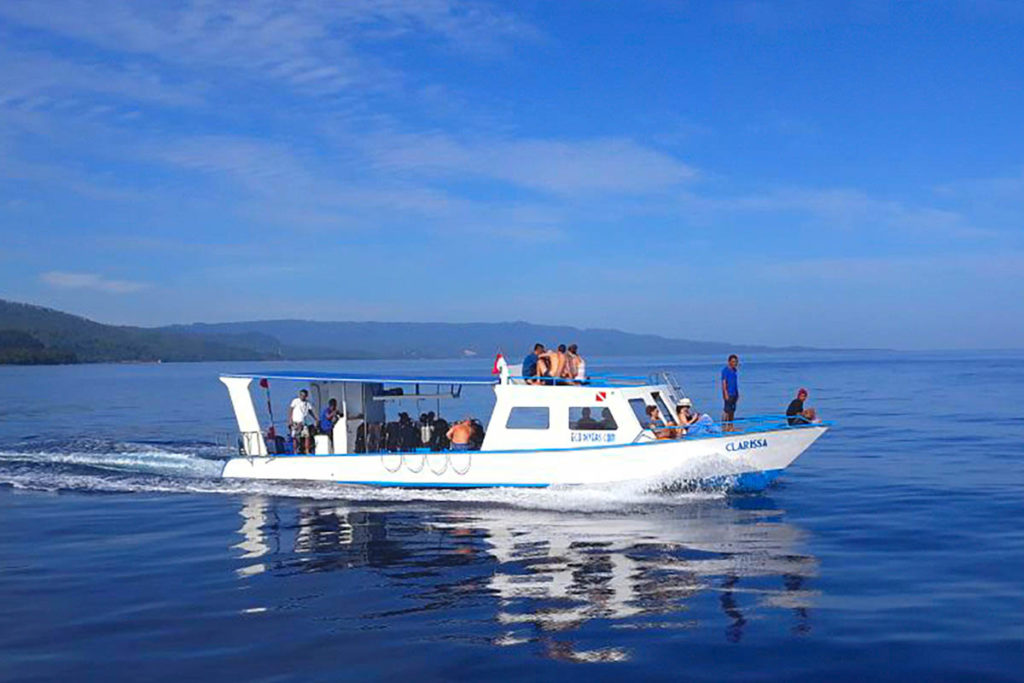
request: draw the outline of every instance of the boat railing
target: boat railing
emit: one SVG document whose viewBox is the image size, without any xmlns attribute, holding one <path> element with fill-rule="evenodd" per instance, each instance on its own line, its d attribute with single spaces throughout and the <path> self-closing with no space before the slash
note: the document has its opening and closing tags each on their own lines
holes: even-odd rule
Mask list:
<svg viewBox="0 0 1024 683">
<path fill-rule="evenodd" d="M 668 424 L 664 427 L 648 430 L 654 432 L 660 440 L 687 440 L 733 436 L 783 430 L 802 429 L 812 427 L 829 427 L 833 425 L 832 421 L 822 420 L 813 422 L 801 421 L 790 423 L 790 416 L 782 415 L 764 415 L 745 418 L 736 418 L 732 421 L 724 423 L 716 422 L 692 425 L 683 433 L 678 425 Z"/>
<path fill-rule="evenodd" d="M 563 378 L 537 375 L 529 376 L 514 376 L 510 378 L 511 383 L 518 384 L 527 384 L 534 380 L 538 386 L 582 386 L 602 388 L 608 388 L 642 386 L 649 384 L 649 378 L 645 377 L 602 373 L 595 373 L 582 380 L 569 378 Z"/>
<path fill-rule="evenodd" d="M 659 371 L 648 376 L 648 384 L 667 386 L 672 399 L 671 403 L 676 404 L 685 397 L 681 387 L 673 374 L 667 371 Z"/>
<path fill-rule="evenodd" d="M 238 432 L 237 447 L 240 455 L 244 456 L 254 453 L 259 453 L 266 448 L 265 435 L 258 431 L 246 431 L 242 432 Z"/>
<path fill-rule="evenodd" d="M 535 381 L 539 385 L 583 386 L 603 388 L 631 387 L 661 385 L 670 386 L 676 400 L 683 397 L 681 387 L 670 372 L 659 372 L 643 376 L 612 373 L 591 373 L 583 380 L 568 378 L 559 378 L 539 375 L 527 376 L 514 376 L 510 378 L 511 382 L 517 384 L 525 384 L 529 381 Z"/>
</svg>

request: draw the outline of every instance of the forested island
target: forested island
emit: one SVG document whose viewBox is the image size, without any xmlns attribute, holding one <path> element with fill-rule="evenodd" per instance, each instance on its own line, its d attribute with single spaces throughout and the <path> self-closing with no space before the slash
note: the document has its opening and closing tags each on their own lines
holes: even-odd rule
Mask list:
<svg viewBox="0 0 1024 683">
<path fill-rule="evenodd" d="M 490 356 L 500 350 L 513 357 L 521 355 L 537 341 L 544 343 L 577 342 L 588 355 L 646 355 L 774 350 L 763 346 L 739 346 L 629 333 L 610 329 L 583 329 L 566 326 L 537 325 L 525 322 L 475 323 L 334 322 L 283 320 L 181 325 L 153 328 L 108 325 L 53 309 L 0 299 L 0 364 L 51 364 L 113 362 L 156 362 L 234 360 L 286 360 L 448 358 Z M 791 346 L 791 350 L 809 350 Z"/>
</svg>

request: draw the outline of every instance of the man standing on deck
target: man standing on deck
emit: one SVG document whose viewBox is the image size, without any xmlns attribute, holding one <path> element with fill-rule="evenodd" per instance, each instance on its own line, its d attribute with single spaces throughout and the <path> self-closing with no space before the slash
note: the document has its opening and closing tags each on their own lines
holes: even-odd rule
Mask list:
<svg viewBox="0 0 1024 683">
<path fill-rule="evenodd" d="M 311 439 L 310 424 L 315 424 L 314 409 L 308 399 L 308 391 L 303 389 L 298 392 L 298 397 L 292 400 L 289 406 L 289 426 L 293 441 L 294 453 L 311 453 L 310 443 Z"/>
<path fill-rule="evenodd" d="M 337 402 L 336 398 L 330 398 L 327 406 L 321 411 L 319 425 L 320 433 L 331 435 L 335 425 L 342 415 L 338 410 Z"/>
<path fill-rule="evenodd" d="M 739 362 L 737 354 L 732 354 L 728 357 L 727 364 L 721 371 L 721 387 L 723 399 L 723 417 L 724 431 L 734 431 L 733 422 L 739 397 L 738 384 L 738 368 Z"/>
</svg>

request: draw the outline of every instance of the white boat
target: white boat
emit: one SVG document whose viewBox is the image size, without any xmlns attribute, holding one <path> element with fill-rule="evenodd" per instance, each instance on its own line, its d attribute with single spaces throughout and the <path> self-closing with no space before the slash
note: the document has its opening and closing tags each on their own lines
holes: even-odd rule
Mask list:
<svg viewBox="0 0 1024 683">
<path fill-rule="evenodd" d="M 239 454 L 224 465 L 223 477 L 277 480 L 306 480 L 395 487 L 544 487 L 556 485 L 599 485 L 636 481 L 667 487 L 705 483 L 745 490 L 759 490 L 769 484 L 828 429 L 829 423 L 792 424 L 783 416 L 737 419 L 728 432 L 713 424 L 688 431 L 675 428 L 675 403 L 684 398 L 678 385 L 668 373 L 643 378 L 605 375 L 590 377 L 586 383 L 531 384 L 512 374 L 503 362 L 497 375 L 480 377 L 398 376 L 294 371 L 226 374 L 219 377 L 228 389 L 240 433 Z M 395 425 L 394 402 L 459 400 L 464 386 L 493 386 L 494 405 L 482 439 L 469 450 L 454 449 L 437 437 L 387 441 L 376 436 Z M 313 436 L 311 454 L 300 454 L 261 424 L 250 389 L 253 380 L 298 383 L 308 386 L 314 406 L 321 407 L 334 397 L 342 414 L 330 433 Z M 656 405 L 669 427 L 657 434 L 646 426 L 646 407 Z M 427 437 L 431 426 L 415 423 L 412 432 Z"/>
</svg>

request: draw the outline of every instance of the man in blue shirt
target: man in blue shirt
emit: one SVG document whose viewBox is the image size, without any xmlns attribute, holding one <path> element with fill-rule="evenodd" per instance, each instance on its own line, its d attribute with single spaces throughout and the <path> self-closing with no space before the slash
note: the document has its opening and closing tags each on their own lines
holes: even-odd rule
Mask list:
<svg viewBox="0 0 1024 683">
<path fill-rule="evenodd" d="M 327 406 L 321 412 L 319 425 L 321 433 L 331 435 L 335 424 L 341 416 L 337 407 L 337 399 L 331 398 L 328 402 Z"/>
<path fill-rule="evenodd" d="M 526 380 L 527 384 L 532 384 L 536 385 L 542 382 L 538 379 L 534 379 L 537 375 L 537 368 L 539 356 L 545 352 L 544 344 L 536 343 L 533 352 L 527 355 L 524 359 L 522 366 L 522 375 Z"/>
<path fill-rule="evenodd" d="M 733 431 L 732 423 L 735 415 L 737 403 L 739 399 L 738 382 L 738 366 L 739 362 L 737 354 L 733 354 L 728 357 L 727 364 L 721 371 L 721 387 L 723 399 L 723 422 L 725 431 Z"/>
</svg>

